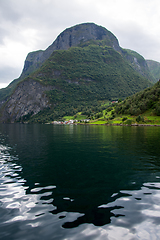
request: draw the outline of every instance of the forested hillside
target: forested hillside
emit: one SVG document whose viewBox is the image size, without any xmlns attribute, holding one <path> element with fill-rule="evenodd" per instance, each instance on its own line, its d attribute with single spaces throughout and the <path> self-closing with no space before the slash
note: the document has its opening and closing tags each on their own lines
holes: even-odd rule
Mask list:
<svg viewBox="0 0 160 240">
<path fill-rule="evenodd" d="M 160 116 L 160 81 L 159 81 L 152 87 L 146 88 L 146 89 L 140 92 L 139 92 L 132 96 L 127 98 L 116 106 L 115 111 L 118 114 L 123 114 L 138 115 L 143 113 L 147 111 L 151 111 L 152 114 L 155 115 L 153 114 Z"/>
</svg>

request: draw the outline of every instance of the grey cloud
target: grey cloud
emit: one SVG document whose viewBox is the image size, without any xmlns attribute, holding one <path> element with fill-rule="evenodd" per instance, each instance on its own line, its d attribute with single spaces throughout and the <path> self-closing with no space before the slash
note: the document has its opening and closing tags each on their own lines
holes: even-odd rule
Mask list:
<svg viewBox="0 0 160 240">
<path fill-rule="evenodd" d="M 73 0 L 64 1 L 62 0 L 57 1 L 45 0 L 36 0 L 32 1 L 24 0 L 8 0 L 4 1 L 0 1 L 0 35 L 1 33 L 0 40 L 1 45 L 5 36 L 13 40 L 26 41 L 21 34 L 24 30 L 31 29 L 35 29 L 37 33 L 37 37 L 40 39 L 37 45 L 38 48 L 42 43 L 42 48 L 47 47 L 44 43 L 50 44 L 54 41 L 58 34 L 66 28 L 79 23 L 82 16 L 83 11 L 82 7 L 78 3 Z M 78 14 L 79 11 L 82 14 Z M 8 28 L 8 31 L 4 30 Z"/>
<path fill-rule="evenodd" d="M 135 51 L 142 55 L 145 59 L 152 58 L 152 60 L 159 60 L 160 62 L 160 57 L 158 53 L 158 49 L 160 49 L 160 44 L 159 39 L 154 37 L 147 32 L 141 27 L 137 25 L 138 24 L 131 22 L 127 22 L 129 23 L 121 24 L 121 27 L 117 28 L 116 26 L 114 27 L 113 27 L 115 32 L 114 33 L 117 37 L 122 48 L 127 48 Z"/>
<path fill-rule="evenodd" d="M 7 66 L 5 67 L 0 68 L 0 82 L 3 83 L 8 83 L 12 80 L 16 78 L 18 78 L 18 77 L 20 74 L 20 70 L 17 68 Z"/>
<path fill-rule="evenodd" d="M 0 3 L 1 19 L 8 21 L 10 21 L 13 23 L 23 24 L 24 27 L 36 27 L 40 29 L 44 27 L 44 26 L 48 28 L 49 27 L 59 25 L 63 22 L 63 24 L 67 22 L 72 19 L 73 22 L 72 14 L 73 16 L 76 9 L 79 11 L 80 9 L 77 8 L 77 3 L 74 2 L 76 1 L 71 0 L 65 1 L 61 0 L 57 1 L 50 1 L 36 0 L 32 1 L 24 0 L 7 0 L 5 1 L 1 1 Z"/>
<path fill-rule="evenodd" d="M 5 36 L 9 34 L 9 32 L 5 29 L 1 27 L 0 28 L 0 45 L 3 45 L 4 44 L 4 40 Z"/>
<path fill-rule="evenodd" d="M 19 20 L 20 16 L 20 15 L 17 10 L 15 3 L 16 1 L 15 2 L 11 0 L 8 0 L 4 1 L 0 1 L 0 17 L 1 15 L 0 19 L 7 20 L 5 21 L 17 22 Z"/>
</svg>

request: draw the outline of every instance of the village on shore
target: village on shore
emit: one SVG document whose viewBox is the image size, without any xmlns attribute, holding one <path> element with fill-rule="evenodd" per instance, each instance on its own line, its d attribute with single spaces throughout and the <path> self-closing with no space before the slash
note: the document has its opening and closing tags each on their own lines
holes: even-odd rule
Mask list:
<svg viewBox="0 0 160 240">
<path fill-rule="evenodd" d="M 81 120 L 75 120 L 61 121 L 53 121 L 52 124 L 63 125 L 68 125 L 82 123 L 87 123 L 91 120 L 89 119 L 83 119 Z"/>
</svg>

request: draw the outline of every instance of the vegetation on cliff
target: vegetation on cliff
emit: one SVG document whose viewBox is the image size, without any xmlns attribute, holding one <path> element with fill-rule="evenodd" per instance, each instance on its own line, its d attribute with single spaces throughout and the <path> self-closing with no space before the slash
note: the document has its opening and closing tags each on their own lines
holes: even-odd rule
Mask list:
<svg viewBox="0 0 160 240">
<path fill-rule="evenodd" d="M 154 77 L 156 83 L 160 78 L 160 63 L 152 60 L 146 60 L 149 70 L 153 77 Z"/>
</svg>

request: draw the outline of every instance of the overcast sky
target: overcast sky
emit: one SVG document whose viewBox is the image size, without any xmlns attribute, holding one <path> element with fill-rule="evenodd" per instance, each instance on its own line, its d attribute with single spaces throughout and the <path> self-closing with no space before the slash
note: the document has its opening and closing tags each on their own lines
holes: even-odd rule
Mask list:
<svg viewBox="0 0 160 240">
<path fill-rule="evenodd" d="M 120 46 L 124 48 L 128 48 L 138 52 L 146 59 L 151 59 L 160 62 L 160 0 L 0 0 L 0 88 L 5 87 L 13 80 L 19 77 L 23 68 L 24 62 L 26 57 L 29 52 L 41 49 L 44 50 L 50 45 L 63 30 L 74 25 L 86 22 L 93 22 L 104 27 L 113 33 L 118 38 Z"/>
</svg>

